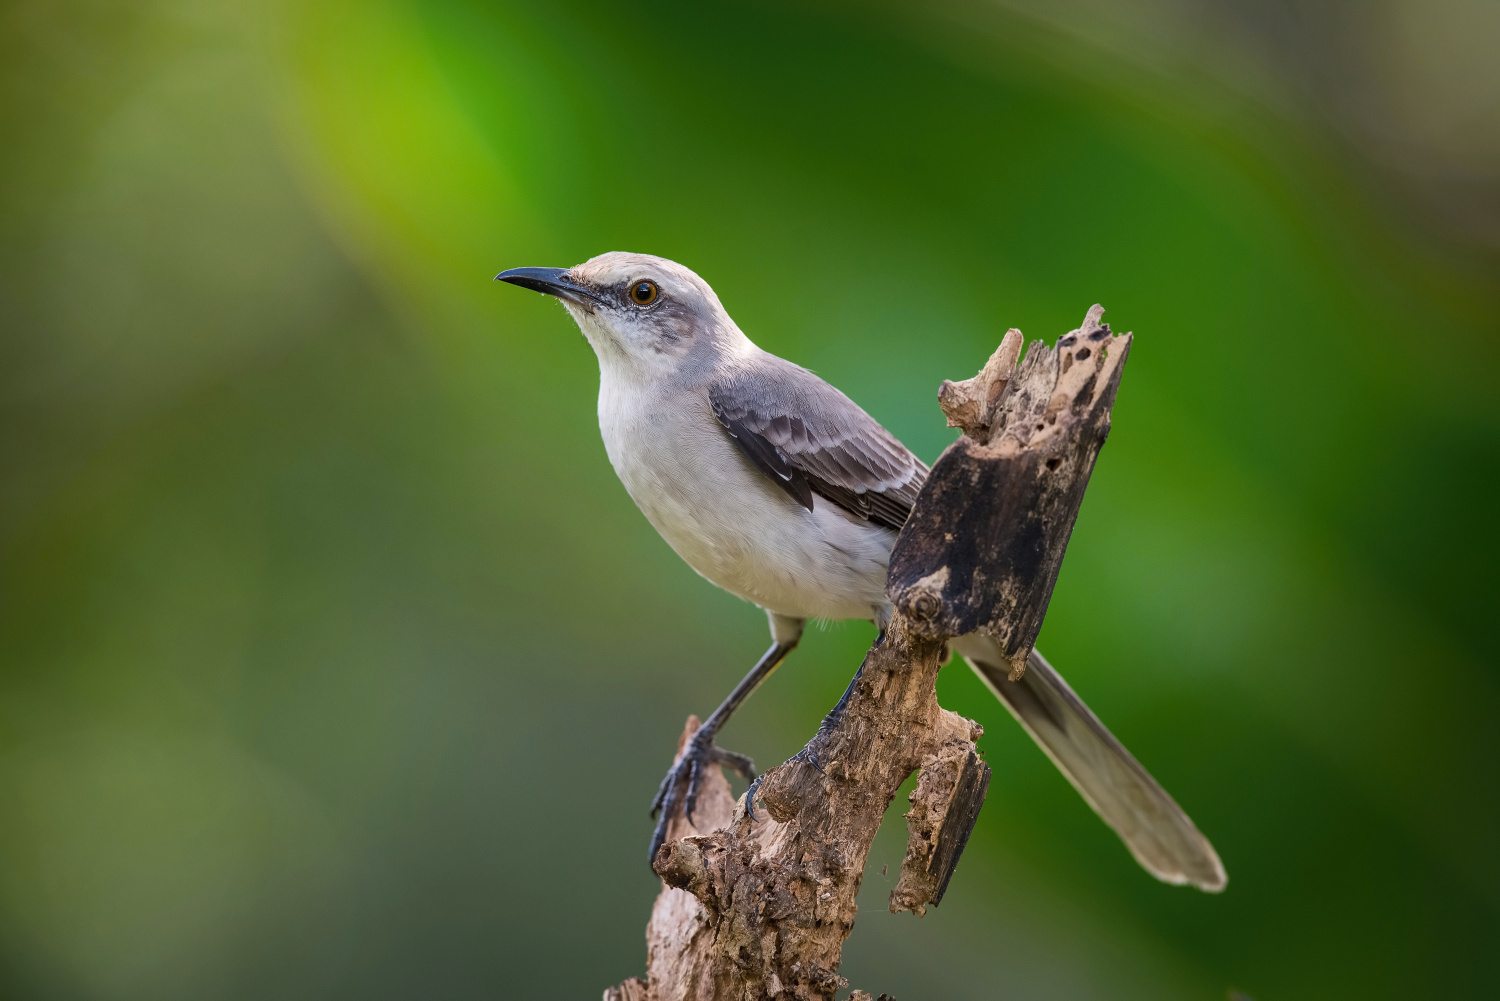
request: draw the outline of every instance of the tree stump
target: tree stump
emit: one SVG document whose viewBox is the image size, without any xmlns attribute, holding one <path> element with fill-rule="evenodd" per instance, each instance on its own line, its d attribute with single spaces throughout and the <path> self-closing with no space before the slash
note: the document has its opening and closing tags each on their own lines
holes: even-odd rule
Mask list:
<svg viewBox="0 0 1500 1001">
<path fill-rule="evenodd" d="M 950 638 L 979 630 L 999 641 L 1018 678 L 1043 619 L 1090 473 L 1109 429 L 1110 412 L 1132 335 L 1112 335 L 1095 305 L 1080 328 L 1060 338 L 1056 349 L 1035 341 L 1018 368 L 1022 336 L 1012 329 L 977 377 L 940 388 L 939 405 L 963 434 L 937 461 L 893 552 L 887 594 L 895 609 L 888 629 L 865 656 L 841 717 L 818 736 L 818 766 L 800 756 L 767 772 L 758 788 L 759 806 L 752 818 L 743 797 L 736 804 L 720 771 L 711 769 L 699 797 L 695 827 L 678 814 L 653 865 L 664 883 L 648 924 L 648 974 L 605 991 L 605 1001 L 829 1001 L 846 982 L 838 973 L 843 944 L 852 930 L 865 862 L 885 811 L 908 776 L 920 773 L 907 818 L 908 848 L 889 908 L 919 913 L 941 901 L 977 817 L 991 774 L 974 747 L 981 727 L 938 706 L 934 687 Z M 690 717 L 683 744 L 699 725 Z"/>
</svg>

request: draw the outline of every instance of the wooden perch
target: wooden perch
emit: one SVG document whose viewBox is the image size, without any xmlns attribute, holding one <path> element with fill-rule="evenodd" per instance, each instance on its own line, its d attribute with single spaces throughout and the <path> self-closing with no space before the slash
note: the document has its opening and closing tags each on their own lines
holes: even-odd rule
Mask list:
<svg viewBox="0 0 1500 1001">
<path fill-rule="evenodd" d="M 1061 338 L 1055 350 L 1035 341 L 1018 368 L 1022 336 L 1012 329 L 980 374 L 964 383 L 943 383 L 939 404 L 963 434 L 938 460 L 895 547 L 887 590 L 895 611 L 885 635 L 866 655 L 841 717 L 814 741 L 820 768 L 801 756 L 765 773 L 754 820 L 743 799 L 736 804 L 719 769 L 710 769 L 699 796 L 695 827 L 677 815 L 654 865 L 664 884 L 648 925 L 648 974 L 605 991 L 605 1001 L 738 1001 L 829 999 L 847 983 L 838 973 L 843 944 L 852 929 L 865 862 L 884 813 L 908 775 L 920 773 L 907 816 L 909 844 L 889 907 L 919 913 L 941 901 L 985 797 L 991 771 L 975 751 L 980 727 L 938 706 L 934 685 L 950 638 L 979 630 L 999 641 L 1018 677 L 1038 633 L 1094 460 L 1109 429 L 1109 414 L 1131 337 L 1111 335 L 1095 305 L 1080 329 Z M 690 718 L 683 743 L 699 723 Z"/>
<path fill-rule="evenodd" d="M 1094 462 L 1110 430 L 1110 412 L 1133 335 L 1115 335 L 1101 322 L 1102 306 L 1090 308 L 1081 327 L 1059 339 L 1056 350 L 1036 341 L 1022 363 L 1008 378 L 992 370 L 1013 365 L 1021 334 L 1012 329 L 980 375 L 963 383 L 944 383 L 939 399 L 952 424 L 966 432 L 936 462 L 892 555 L 886 593 L 921 634 L 946 638 L 982 631 L 998 641 L 1010 661 L 1012 681 L 1020 677 L 1040 629 Z"/>
</svg>

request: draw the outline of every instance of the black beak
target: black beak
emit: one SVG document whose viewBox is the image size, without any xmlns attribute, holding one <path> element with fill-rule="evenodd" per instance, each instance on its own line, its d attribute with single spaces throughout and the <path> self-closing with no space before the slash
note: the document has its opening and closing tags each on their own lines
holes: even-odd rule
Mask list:
<svg viewBox="0 0 1500 1001">
<path fill-rule="evenodd" d="M 600 301 L 598 294 L 590 289 L 572 282 L 567 276 L 567 268 L 524 267 L 507 270 L 496 276 L 495 280 L 506 282 L 546 294 L 580 303 L 591 303 Z"/>
</svg>

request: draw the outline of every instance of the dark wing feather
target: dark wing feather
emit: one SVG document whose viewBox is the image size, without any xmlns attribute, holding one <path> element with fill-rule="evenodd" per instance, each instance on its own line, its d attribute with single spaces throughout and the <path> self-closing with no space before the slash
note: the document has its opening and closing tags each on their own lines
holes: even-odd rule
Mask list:
<svg viewBox="0 0 1500 1001">
<path fill-rule="evenodd" d="M 766 438 L 752 430 L 744 421 L 727 417 L 715 407 L 716 415 L 734 441 L 753 464 L 808 510 L 812 510 L 814 505 L 812 489 L 806 477 L 790 461 L 786 455 Z"/>
<path fill-rule="evenodd" d="M 811 511 L 814 493 L 861 518 L 899 531 L 905 522 L 929 471 L 905 446 L 841 392 L 801 367 L 764 353 L 741 364 L 709 386 L 708 395 L 715 416 L 748 459 L 794 499 Z"/>
</svg>

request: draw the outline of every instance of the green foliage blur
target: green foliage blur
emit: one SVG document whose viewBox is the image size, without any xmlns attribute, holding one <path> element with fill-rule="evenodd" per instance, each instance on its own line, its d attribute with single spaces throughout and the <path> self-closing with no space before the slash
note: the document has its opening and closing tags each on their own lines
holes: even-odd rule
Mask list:
<svg viewBox="0 0 1500 1001">
<path fill-rule="evenodd" d="M 1288 999 L 1481 998 L 1500 984 L 1500 667 L 1495 649 L 1500 451 L 1494 254 L 1427 231 L 1361 180 L 1337 142 L 1196 76 L 1156 73 L 977 0 L 936 5 L 440 0 L 10 0 L 0 16 L 0 996 L 26 999 L 583 998 L 644 969 L 642 929 L 657 886 L 646 865 L 647 806 L 686 714 L 708 712 L 766 644 L 762 614 L 700 581 L 650 530 L 610 471 L 594 424 L 595 360 L 557 303 L 489 280 L 512 265 L 571 265 L 607 249 L 660 253 L 702 273 L 753 340 L 838 384 L 930 462 L 951 439 L 934 402 L 939 381 L 973 374 L 1010 325 L 1052 341 L 1101 301 L 1116 328 L 1137 332 L 1114 423 L 1068 553 L 1040 646 L 1217 844 L 1232 879 L 1221 897 L 1155 884 L 963 668 L 944 672 L 943 702 L 981 722 L 996 778 L 947 900 L 923 919 L 885 912 L 903 842 L 898 798 L 871 863 L 843 972 L 858 987 L 919 999 Z M 798 750 L 854 671 L 872 628 L 842 623 L 818 631 L 733 722 L 723 740 L 768 766 Z"/>
</svg>

